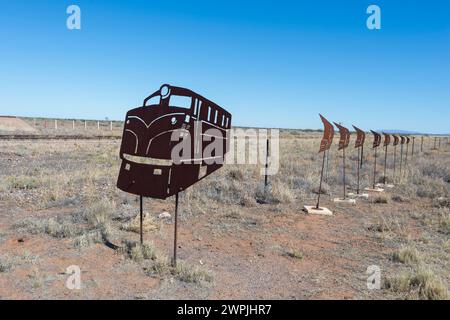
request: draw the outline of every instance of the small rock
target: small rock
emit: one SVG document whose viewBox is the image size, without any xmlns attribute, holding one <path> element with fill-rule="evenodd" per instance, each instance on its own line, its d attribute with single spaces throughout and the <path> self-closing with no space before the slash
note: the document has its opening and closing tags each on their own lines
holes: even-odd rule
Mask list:
<svg viewBox="0 0 450 320">
<path fill-rule="evenodd" d="M 167 212 L 163 212 L 159 214 L 158 217 L 160 219 L 167 219 L 171 218 L 171 214 Z"/>
</svg>

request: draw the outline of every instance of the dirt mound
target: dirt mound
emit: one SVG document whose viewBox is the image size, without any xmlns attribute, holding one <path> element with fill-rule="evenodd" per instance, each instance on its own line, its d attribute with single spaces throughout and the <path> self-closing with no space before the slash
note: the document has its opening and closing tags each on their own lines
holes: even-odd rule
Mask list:
<svg viewBox="0 0 450 320">
<path fill-rule="evenodd" d="M 14 132 L 14 133 L 19 132 L 34 133 L 38 133 L 38 130 L 34 128 L 23 120 L 15 117 L 12 117 L 0 116 L 0 132 L 5 132 L 9 133 Z"/>
</svg>

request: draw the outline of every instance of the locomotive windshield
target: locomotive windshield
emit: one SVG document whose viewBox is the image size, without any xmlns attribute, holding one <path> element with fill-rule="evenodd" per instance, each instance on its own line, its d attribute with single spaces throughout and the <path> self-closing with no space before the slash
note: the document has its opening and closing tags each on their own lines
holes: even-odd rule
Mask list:
<svg viewBox="0 0 450 320">
<path fill-rule="evenodd" d="M 169 99 L 169 106 L 171 107 L 175 107 L 189 109 L 191 108 L 192 98 L 193 97 L 176 95 L 171 95 Z"/>
<path fill-rule="evenodd" d="M 160 104 L 160 99 L 162 98 L 158 95 L 157 95 L 153 97 L 148 100 L 146 104 L 147 106 L 158 105 Z"/>
</svg>

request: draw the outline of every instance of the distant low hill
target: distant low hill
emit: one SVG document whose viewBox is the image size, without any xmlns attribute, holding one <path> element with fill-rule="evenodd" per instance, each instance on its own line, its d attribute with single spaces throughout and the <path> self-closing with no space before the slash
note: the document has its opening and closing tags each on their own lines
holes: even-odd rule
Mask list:
<svg viewBox="0 0 450 320">
<path fill-rule="evenodd" d="M 410 135 L 424 135 L 443 136 L 450 136 L 450 132 L 449 134 L 440 134 L 426 133 L 414 131 L 402 130 L 383 129 L 380 129 L 379 132 L 382 132 L 390 134 Z"/>
</svg>

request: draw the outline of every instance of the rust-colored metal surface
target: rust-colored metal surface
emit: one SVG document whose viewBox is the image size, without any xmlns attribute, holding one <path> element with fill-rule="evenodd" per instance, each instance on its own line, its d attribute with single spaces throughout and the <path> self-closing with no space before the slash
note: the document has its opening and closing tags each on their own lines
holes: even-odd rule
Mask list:
<svg viewBox="0 0 450 320">
<path fill-rule="evenodd" d="M 394 139 L 393 145 L 395 146 L 398 145 L 399 141 L 399 137 L 395 135 L 392 135 Z"/>
<path fill-rule="evenodd" d="M 375 190 L 376 183 L 377 165 L 377 149 L 379 145 L 380 147 L 381 141 L 381 134 L 378 133 L 372 130 L 371 131 L 374 136 L 373 146 L 374 152 L 374 164 L 373 183 L 373 187 Z"/>
<path fill-rule="evenodd" d="M 343 199 L 346 199 L 346 177 L 345 166 L 346 168 L 345 161 L 345 149 L 348 147 L 350 139 L 350 134 L 349 130 L 345 127 L 335 122 L 334 123 L 338 128 L 340 133 L 340 137 L 338 150 L 342 150 L 343 152 Z"/>
<path fill-rule="evenodd" d="M 383 132 L 384 138 L 384 142 L 383 144 L 385 148 L 385 152 L 384 167 L 383 183 L 386 184 L 387 180 L 387 161 L 388 151 L 388 147 L 391 141 L 391 138 L 389 134 Z"/>
<path fill-rule="evenodd" d="M 401 142 L 400 142 L 402 145 L 406 142 L 406 138 L 404 136 L 400 136 Z"/>
<path fill-rule="evenodd" d="M 378 133 L 372 130 L 371 129 L 371 133 L 374 135 L 373 148 L 378 148 L 376 147 L 380 146 L 381 142 L 381 135 Z"/>
<path fill-rule="evenodd" d="M 406 143 L 409 144 L 410 142 L 410 137 L 406 137 Z"/>
<path fill-rule="evenodd" d="M 339 129 L 340 137 L 339 143 L 338 150 L 341 150 L 347 148 L 349 144 L 350 138 L 350 131 L 345 127 L 335 122 L 334 121 L 335 126 Z"/>
<path fill-rule="evenodd" d="M 210 100 L 188 89 L 165 84 L 157 91 L 145 98 L 143 105 L 127 112 L 120 151 L 122 162 L 116 187 L 126 192 L 146 197 L 165 199 L 189 187 L 218 169 L 223 165 L 225 154 L 229 147 L 228 131 L 231 127 L 231 114 Z M 190 142 L 187 148 L 182 150 L 180 158 L 176 163 L 172 157 L 173 147 L 178 146 L 189 134 Z M 222 148 L 211 148 L 219 144 Z M 173 139 L 174 135 L 178 135 L 178 139 Z M 205 152 L 206 148 L 210 154 Z"/>
<path fill-rule="evenodd" d="M 323 152 L 329 149 L 331 146 L 334 135 L 334 128 L 332 124 L 324 117 L 320 114 L 319 115 L 324 126 L 324 132 L 323 137 L 321 141 L 319 152 Z"/>
<path fill-rule="evenodd" d="M 358 148 L 363 146 L 365 141 L 365 132 L 359 128 L 353 125 L 353 127 L 355 130 L 357 134 L 357 137 L 355 143 L 355 148 Z"/>
<path fill-rule="evenodd" d="M 391 139 L 390 134 L 384 133 L 383 132 L 384 140 L 383 146 L 385 146 L 385 147 L 389 145 L 390 145 Z"/>
<path fill-rule="evenodd" d="M 358 150 L 357 163 L 357 186 L 356 191 L 358 195 L 360 192 L 360 170 L 362 165 L 363 149 L 364 144 L 365 140 L 365 132 L 361 129 L 353 125 L 353 127 L 357 133 L 357 137 L 355 142 L 355 146 Z"/>
</svg>

